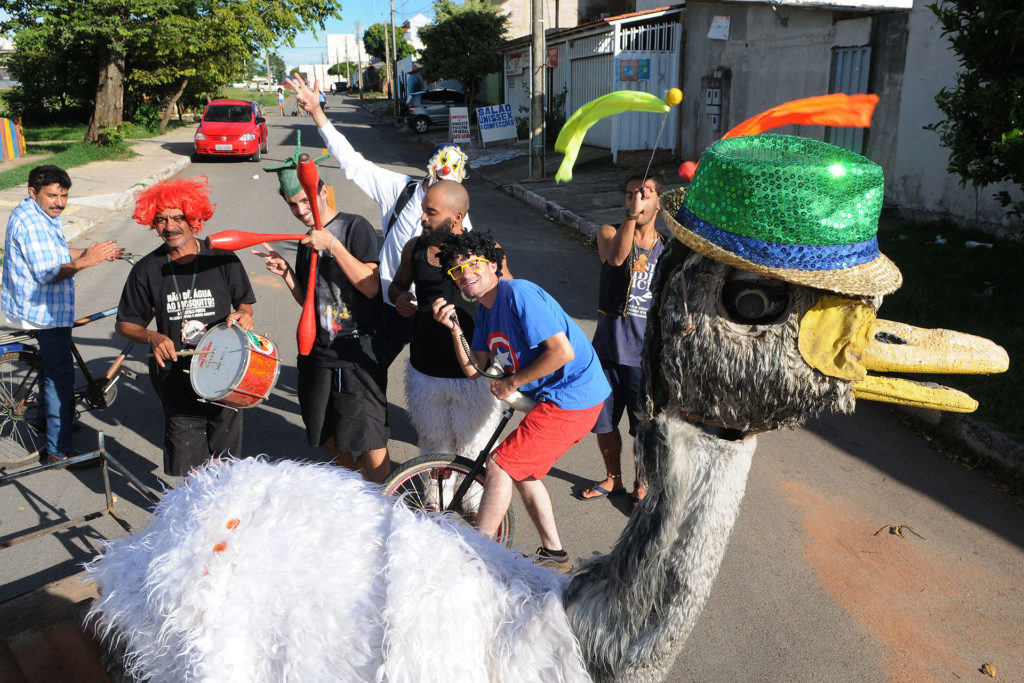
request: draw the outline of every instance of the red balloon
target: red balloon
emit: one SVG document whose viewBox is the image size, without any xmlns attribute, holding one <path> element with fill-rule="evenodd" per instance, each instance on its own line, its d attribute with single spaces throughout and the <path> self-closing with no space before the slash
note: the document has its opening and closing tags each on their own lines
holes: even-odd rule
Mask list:
<svg viewBox="0 0 1024 683">
<path fill-rule="evenodd" d="M 692 180 L 697 166 L 696 162 L 690 161 L 685 161 L 679 166 L 678 175 L 688 180 Z"/>
</svg>

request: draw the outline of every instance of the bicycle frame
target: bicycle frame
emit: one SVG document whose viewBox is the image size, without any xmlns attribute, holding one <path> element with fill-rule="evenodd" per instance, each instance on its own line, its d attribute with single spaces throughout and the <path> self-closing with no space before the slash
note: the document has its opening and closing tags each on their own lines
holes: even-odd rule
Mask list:
<svg viewBox="0 0 1024 683">
<path fill-rule="evenodd" d="M 485 465 L 487 458 L 490 454 L 496 442 L 513 415 L 514 409 L 510 406 L 506 405 L 503 409 L 500 420 L 487 443 L 477 456 L 469 473 L 463 480 L 457 489 L 451 501 L 447 506 L 442 507 L 446 510 L 457 510 L 462 503 L 463 499 L 478 475 Z"/>
</svg>

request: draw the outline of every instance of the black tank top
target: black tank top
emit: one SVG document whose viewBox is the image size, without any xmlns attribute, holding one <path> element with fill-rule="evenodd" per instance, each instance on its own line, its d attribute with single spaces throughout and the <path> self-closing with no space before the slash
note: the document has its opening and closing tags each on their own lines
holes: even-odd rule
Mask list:
<svg viewBox="0 0 1024 683">
<path fill-rule="evenodd" d="M 412 269 L 417 298 L 418 311 L 414 316 L 414 329 L 410 347 L 410 360 L 413 367 L 418 371 L 429 376 L 443 378 L 466 378 L 457 360 L 449 330 L 433 319 L 432 303 L 439 297 L 443 297 L 447 302 L 455 305 L 460 325 L 468 341 L 471 342 L 475 325 L 476 302 L 467 302 L 452 279 L 438 266 L 431 265 L 427 259 L 427 248 L 422 240 L 418 240 L 412 255 Z"/>
</svg>

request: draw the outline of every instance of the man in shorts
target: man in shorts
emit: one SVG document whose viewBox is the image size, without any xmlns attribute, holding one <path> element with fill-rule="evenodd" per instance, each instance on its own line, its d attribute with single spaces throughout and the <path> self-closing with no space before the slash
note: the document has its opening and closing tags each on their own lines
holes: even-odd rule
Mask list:
<svg viewBox="0 0 1024 683">
<path fill-rule="evenodd" d="M 612 389 L 594 429 L 606 470 L 606 477 L 593 483 L 577 495 L 582 500 L 592 500 L 627 491 L 622 480 L 621 455 L 623 442 L 618 428 L 623 412 L 627 412 L 629 435 L 635 438 L 642 383 L 641 357 L 648 314 L 654 296 L 650 289 L 656 264 L 665 248 L 665 241 L 655 228 L 662 185 L 660 178 L 639 176 L 628 178 L 625 188 L 625 215 L 621 224 L 601 226 L 596 236 L 601 266 L 599 281 L 598 318 L 593 345 Z M 634 506 L 646 495 L 641 477 L 637 472 L 632 494 Z"/>
<path fill-rule="evenodd" d="M 610 391 L 595 352 L 586 336 L 551 296 L 530 281 L 500 279 L 503 252 L 489 233 L 477 231 L 448 237 L 439 255 L 441 266 L 457 284 L 462 295 L 479 301 L 471 349 L 474 358 L 470 359 L 458 341 L 458 333 L 450 318 L 455 308 L 441 297 L 433 303 L 434 319 L 448 328 L 464 373 L 470 378 L 481 376 L 475 365 L 486 368 L 492 356 L 509 375 L 492 383 L 491 393 L 502 400 L 517 390 L 536 402 L 517 427 L 489 456 L 484 490 L 476 523 L 481 532 L 493 537 L 510 504 L 513 488 L 517 488 L 543 542 L 535 561 L 566 573 L 572 565 L 560 542 L 549 495 L 541 479 L 570 447 L 579 442 L 592 428 Z"/>
<path fill-rule="evenodd" d="M 361 216 L 336 211 L 327 204 L 328 187 L 320 180 L 317 196 L 309 199 L 299 183 L 296 171 L 299 150 L 282 166 L 266 168 L 278 172 L 281 195 L 296 218 L 310 229 L 315 225 L 311 203 L 316 200 L 323 230 L 314 230 L 299 244 L 295 269 L 265 243 L 262 251 L 250 250 L 265 259 L 267 270 L 282 277 L 298 305 L 304 304 L 313 249 L 319 252 L 315 296 L 317 327 L 315 342 L 309 355 L 298 357 L 298 398 L 310 446 L 324 446 L 335 464 L 354 470 L 361 469 L 364 479 L 381 484 L 391 471 L 387 448 L 389 429 L 387 414 L 387 367 L 382 363 L 383 339 L 380 335 L 382 306 L 377 257 L 377 237 L 371 225 Z M 362 452 L 362 461 L 357 468 L 355 453 Z"/>
</svg>

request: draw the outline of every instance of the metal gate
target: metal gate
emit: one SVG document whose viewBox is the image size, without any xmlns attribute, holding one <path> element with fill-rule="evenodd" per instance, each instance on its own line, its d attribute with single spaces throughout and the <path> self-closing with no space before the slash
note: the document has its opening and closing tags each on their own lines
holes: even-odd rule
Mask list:
<svg viewBox="0 0 1024 683">
<path fill-rule="evenodd" d="M 870 68 L 871 47 L 867 46 L 859 47 L 834 48 L 832 52 L 832 63 L 829 93 L 844 93 L 849 95 L 867 93 Z M 825 132 L 826 141 L 859 154 L 863 154 L 865 129 L 852 127 L 828 127 Z"/>
</svg>

